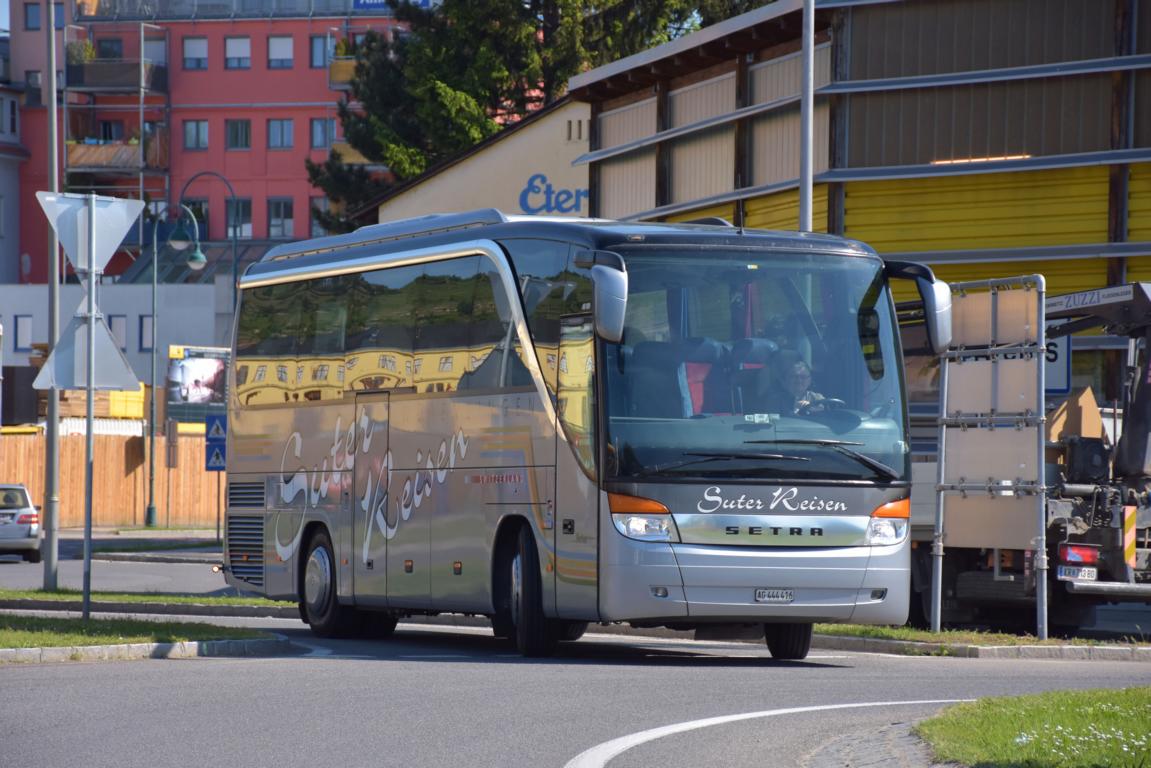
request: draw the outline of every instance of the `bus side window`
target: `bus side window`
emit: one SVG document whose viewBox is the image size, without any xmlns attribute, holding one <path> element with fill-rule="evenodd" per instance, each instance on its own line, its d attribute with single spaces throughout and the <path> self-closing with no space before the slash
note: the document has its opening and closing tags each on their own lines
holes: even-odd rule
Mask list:
<svg viewBox="0 0 1151 768">
<path fill-rule="evenodd" d="M 413 387 L 416 364 L 413 355 L 415 339 L 415 313 L 417 305 L 418 278 L 424 273 L 421 266 L 413 265 L 371 271 L 352 276 L 348 291 L 350 296 L 345 346 L 345 388 L 356 390 Z"/>
<path fill-rule="evenodd" d="M 471 257 L 426 263 L 419 282 L 419 300 L 416 307 L 416 336 L 414 354 L 420 365 L 415 377 L 416 390 L 423 393 L 456 391 L 459 387 L 460 379 L 470 367 L 469 340 L 475 318 L 477 292 L 479 257 Z"/>
<path fill-rule="evenodd" d="M 592 292 L 590 277 L 587 271 L 572 265 L 572 249 L 568 243 L 555 241 L 522 239 L 512 239 L 501 243 L 508 251 L 515 270 L 529 330 L 536 350 L 538 364 L 550 392 L 555 396 L 560 368 L 560 318 L 565 315 L 589 312 Z"/>
</svg>

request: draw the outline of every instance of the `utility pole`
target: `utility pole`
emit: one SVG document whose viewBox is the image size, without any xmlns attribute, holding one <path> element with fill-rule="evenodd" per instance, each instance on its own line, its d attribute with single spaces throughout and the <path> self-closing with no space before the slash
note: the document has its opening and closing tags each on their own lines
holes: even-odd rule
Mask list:
<svg viewBox="0 0 1151 768">
<path fill-rule="evenodd" d="M 47 403 L 45 447 L 45 475 L 43 508 L 44 514 L 43 521 L 45 536 L 42 556 L 44 568 L 43 590 L 54 591 L 58 586 L 59 471 L 59 392 L 55 388 L 46 391 Z M 47 40 L 47 75 L 48 171 L 48 191 L 54 194 L 59 192 L 58 165 L 56 43 L 54 0 L 45 0 L 43 17 Z M 49 225 L 48 330 L 48 354 L 54 350 L 59 337 L 59 294 L 60 272 L 59 242 L 55 228 Z"/>
</svg>

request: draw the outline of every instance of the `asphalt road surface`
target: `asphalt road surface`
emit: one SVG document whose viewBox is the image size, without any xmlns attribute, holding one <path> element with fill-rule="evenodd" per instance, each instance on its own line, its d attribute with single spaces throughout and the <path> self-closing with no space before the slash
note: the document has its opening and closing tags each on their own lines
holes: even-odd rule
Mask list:
<svg viewBox="0 0 1151 768">
<path fill-rule="evenodd" d="M 901 657 L 814 650 L 805 662 L 774 662 L 763 646 L 594 635 L 567 646 L 552 660 L 524 660 L 486 631 L 403 625 L 394 639 L 383 641 L 320 641 L 295 621 L 249 620 L 301 643 L 300 655 L 267 659 L 215 659 L 2 666 L 0 674 L 0 765 L 11 767 L 62 765 L 109 766 L 269 765 L 284 766 L 493 766 L 613 767 L 790 766 L 825 768 L 877 732 L 931 715 L 944 704 L 922 703 L 1049 690 L 1151 684 L 1151 667 L 1138 663 L 969 660 L 953 658 Z M 670 733 L 654 738 L 642 732 L 671 725 Z M 706 718 L 727 718 L 706 727 L 693 727 Z M 866 755 L 856 755 L 854 765 L 866 764 Z"/>
</svg>

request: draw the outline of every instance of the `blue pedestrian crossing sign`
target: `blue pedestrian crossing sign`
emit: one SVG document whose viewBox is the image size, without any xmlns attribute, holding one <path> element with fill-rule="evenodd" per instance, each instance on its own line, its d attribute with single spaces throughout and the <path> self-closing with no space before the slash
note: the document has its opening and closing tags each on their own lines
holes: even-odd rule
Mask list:
<svg viewBox="0 0 1151 768">
<path fill-rule="evenodd" d="M 213 472 L 225 471 L 226 465 L 227 414 L 207 414 L 205 418 L 205 446 L 206 450 L 205 459 L 205 465 L 206 471 Z"/>
<path fill-rule="evenodd" d="M 226 467 L 226 444 L 222 443 L 207 443 L 206 448 L 206 471 L 224 471 Z"/>
</svg>

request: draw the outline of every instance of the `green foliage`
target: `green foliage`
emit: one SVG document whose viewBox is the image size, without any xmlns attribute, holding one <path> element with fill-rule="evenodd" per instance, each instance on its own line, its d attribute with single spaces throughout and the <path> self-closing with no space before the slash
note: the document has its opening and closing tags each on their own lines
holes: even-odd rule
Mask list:
<svg viewBox="0 0 1151 768">
<path fill-rule="evenodd" d="M 1001 766 L 1015 768 L 1144 768 L 1151 765 L 1151 737 L 1147 734 L 1151 721 L 1151 687 L 1118 690 L 1066 691 L 1019 697 L 987 699 L 955 706 L 917 726 L 916 732 L 932 745 L 936 760 L 975 766 Z"/>
<path fill-rule="evenodd" d="M 390 38 L 372 31 L 355 47 L 343 40 L 337 42 L 337 55 L 356 55 L 350 98 L 338 106 L 345 140 L 377 167 L 373 172 L 343 163 L 335 152 L 323 163 L 306 162 L 309 179 L 335 204 L 333 212 L 312 211 L 317 221 L 332 232 L 349 231 L 355 224 L 346 216 L 389 189 L 466 150 L 563 95 L 569 78 L 581 71 L 640 52 L 699 27 L 764 4 L 765 0 L 690 2 L 686 0 L 491 0 L 482 4 L 463 0 L 444 0 L 431 9 L 420 8 L 404 0 L 389 0 L 398 22 L 406 29 Z"/>
</svg>

